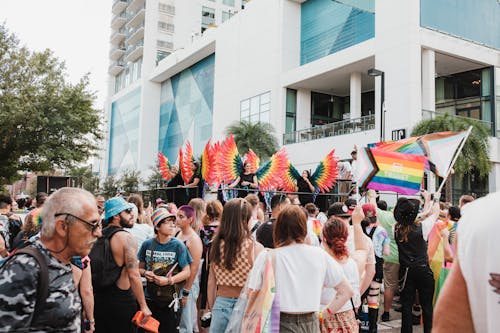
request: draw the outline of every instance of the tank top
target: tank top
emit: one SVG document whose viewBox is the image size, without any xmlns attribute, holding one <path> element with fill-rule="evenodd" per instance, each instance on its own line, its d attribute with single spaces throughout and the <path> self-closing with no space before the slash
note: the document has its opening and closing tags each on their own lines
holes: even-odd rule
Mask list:
<svg viewBox="0 0 500 333">
<path fill-rule="evenodd" d="M 241 248 L 233 265 L 233 269 L 229 270 L 224 266 L 220 264 L 214 264 L 214 271 L 217 283 L 217 285 L 236 287 L 244 287 L 250 271 L 253 266 L 254 241 L 247 240 L 242 244 Z M 220 247 L 221 259 L 221 263 L 224 262 L 224 241 L 221 239 Z"/>
<path fill-rule="evenodd" d="M 429 263 L 427 251 L 427 242 L 423 239 L 422 225 L 420 224 L 417 225 L 413 224 L 409 233 L 407 242 L 401 242 L 399 238 L 399 234 L 395 231 L 395 238 L 398 248 L 400 265 L 404 267 L 413 267 L 427 265 Z"/>
</svg>

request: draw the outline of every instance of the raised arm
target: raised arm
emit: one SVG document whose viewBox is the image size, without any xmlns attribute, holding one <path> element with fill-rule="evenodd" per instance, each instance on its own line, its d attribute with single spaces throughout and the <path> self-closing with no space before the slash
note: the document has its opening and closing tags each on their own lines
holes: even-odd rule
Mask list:
<svg viewBox="0 0 500 333">
<path fill-rule="evenodd" d="M 149 317 L 152 314 L 146 303 L 142 283 L 141 276 L 139 272 L 139 262 L 137 258 L 137 244 L 134 238 L 130 233 L 116 233 L 120 238 L 123 248 L 124 261 L 129 279 L 132 291 L 135 296 L 141 310 L 144 313 L 145 317 Z"/>
</svg>

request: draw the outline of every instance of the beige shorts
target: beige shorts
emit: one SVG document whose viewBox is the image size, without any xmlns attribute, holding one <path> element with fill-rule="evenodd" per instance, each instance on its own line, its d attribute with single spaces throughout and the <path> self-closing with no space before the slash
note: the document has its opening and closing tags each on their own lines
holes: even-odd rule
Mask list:
<svg viewBox="0 0 500 333">
<path fill-rule="evenodd" d="M 388 262 L 384 262 L 383 267 L 383 272 L 384 288 L 385 290 L 389 289 L 393 291 L 396 291 L 398 287 L 399 276 L 399 272 L 400 264 L 396 263 Z"/>
</svg>

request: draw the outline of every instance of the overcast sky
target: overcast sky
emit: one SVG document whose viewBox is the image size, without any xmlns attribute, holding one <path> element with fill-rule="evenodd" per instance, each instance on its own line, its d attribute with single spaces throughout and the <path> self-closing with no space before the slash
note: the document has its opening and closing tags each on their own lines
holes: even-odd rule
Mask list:
<svg viewBox="0 0 500 333">
<path fill-rule="evenodd" d="M 0 23 L 5 23 L 10 32 L 15 34 L 22 43 L 30 49 L 38 51 L 50 48 L 58 59 L 65 61 L 69 80 L 75 84 L 85 73 L 90 72 L 90 89 L 96 92 L 97 100 L 94 107 L 102 108 L 107 94 L 107 71 L 109 63 L 109 43 L 112 0 L 0 0 Z"/>
</svg>

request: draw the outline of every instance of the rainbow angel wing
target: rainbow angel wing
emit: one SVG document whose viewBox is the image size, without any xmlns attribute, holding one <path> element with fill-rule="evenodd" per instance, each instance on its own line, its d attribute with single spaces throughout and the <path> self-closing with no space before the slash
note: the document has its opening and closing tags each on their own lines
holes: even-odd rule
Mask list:
<svg viewBox="0 0 500 333">
<path fill-rule="evenodd" d="M 221 143 L 218 141 L 211 146 L 210 154 L 213 161 L 212 162 L 212 175 L 211 173 L 212 178 L 209 182 L 211 181 L 213 185 L 217 187 L 221 184 L 223 180 L 220 160 L 221 152 Z"/>
<path fill-rule="evenodd" d="M 301 175 L 296 168 L 292 165 L 290 161 L 287 161 L 287 165 L 285 171 L 281 187 L 284 191 L 290 192 L 294 192 L 297 191 L 297 180 L 301 178 Z"/>
<path fill-rule="evenodd" d="M 338 172 L 337 169 L 337 164 L 338 160 L 334 156 L 334 149 L 326 155 L 324 159 L 320 162 L 315 171 L 310 178 L 310 180 L 314 187 L 322 192 L 329 192 L 334 185 L 335 184 Z"/>
<path fill-rule="evenodd" d="M 282 183 L 284 177 L 284 173 L 288 160 L 287 155 L 283 147 L 282 149 L 276 153 L 272 155 L 269 161 L 264 164 L 257 170 L 256 174 L 258 181 L 260 190 L 265 191 L 274 190 L 280 187 Z"/>
<path fill-rule="evenodd" d="M 243 171 L 243 163 L 238 151 L 233 135 L 231 135 L 221 144 L 221 151 L 219 157 L 219 163 L 221 171 L 222 180 L 227 184 L 229 184 L 235 180 Z"/>
<path fill-rule="evenodd" d="M 260 160 L 260 159 L 255 153 L 252 149 L 249 149 L 248 153 L 246 154 L 245 163 L 250 163 L 251 167 L 251 173 L 256 173 L 259 168 Z"/>
<path fill-rule="evenodd" d="M 201 158 L 201 176 L 203 180 L 208 183 L 209 178 L 210 179 L 212 171 L 211 169 L 210 152 L 211 147 L 210 142 L 210 140 L 208 140 L 202 153 Z"/>
<path fill-rule="evenodd" d="M 193 167 L 193 152 L 192 147 L 189 141 L 188 142 L 187 140 L 185 150 L 183 155 L 181 150 L 180 153 L 180 158 L 179 156 L 180 160 L 182 155 L 182 162 L 181 160 L 179 166 L 181 170 L 181 174 L 185 184 L 188 184 L 194 174 Z"/>
<path fill-rule="evenodd" d="M 159 171 L 161 174 L 163 179 L 167 181 L 169 181 L 172 177 L 172 176 L 170 172 L 170 167 L 171 167 L 168 159 L 163 153 L 159 152 L 158 155 L 158 161 Z"/>
</svg>

